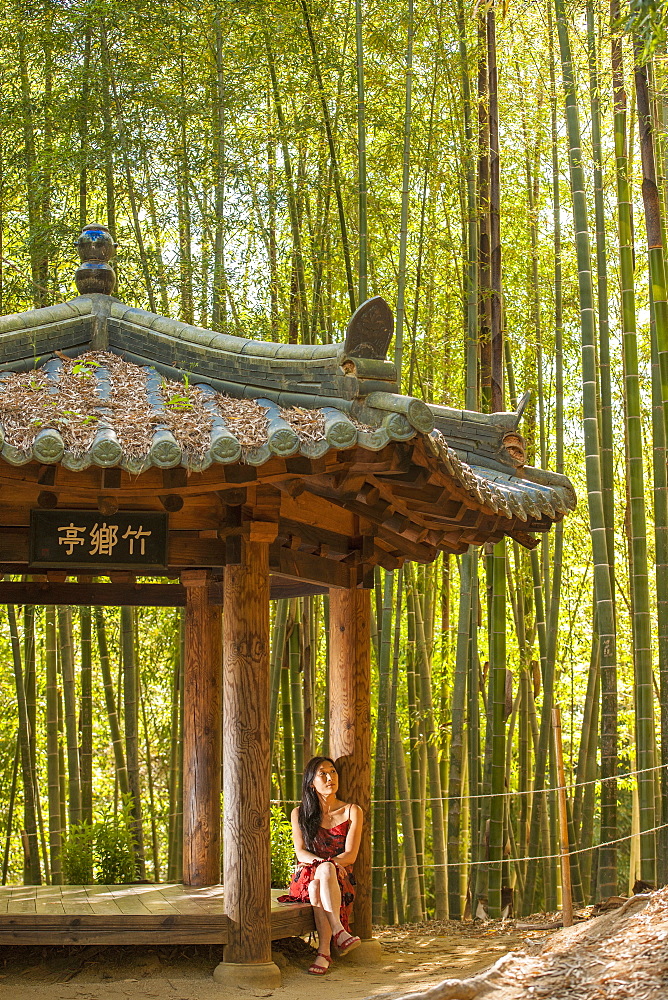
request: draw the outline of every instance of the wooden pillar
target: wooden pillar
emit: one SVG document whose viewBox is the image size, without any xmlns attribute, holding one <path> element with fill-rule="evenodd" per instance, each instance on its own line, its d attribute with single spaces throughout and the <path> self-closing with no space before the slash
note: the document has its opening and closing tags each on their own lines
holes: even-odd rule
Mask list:
<svg viewBox="0 0 668 1000">
<path fill-rule="evenodd" d="M 225 911 L 230 921 L 228 942 L 224 950 L 224 959 L 213 974 L 216 980 L 227 985 L 275 986 L 280 984 L 280 972 L 271 960 L 271 894 L 269 804 L 270 790 L 269 693 L 269 543 L 276 534 L 276 524 L 251 523 L 249 537 L 242 540 L 240 565 L 227 565 L 224 574 L 223 654 L 224 728 L 223 744 L 224 774 L 224 886 Z"/>
<path fill-rule="evenodd" d="M 330 750 L 341 775 L 341 793 L 344 798 L 358 804 L 365 814 L 361 845 L 354 870 L 358 885 L 353 911 L 354 932 L 363 939 L 370 939 L 372 932 L 371 909 L 371 818 L 370 715 L 370 591 L 358 589 L 332 589 L 329 596 L 330 641 Z"/>
<path fill-rule="evenodd" d="M 221 777 L 222 607 L 211 603 L 209 595 L 210 574 L 205 571 L 190 571 L 182 573 L 182 582 L 186 588 L 183 753 L 183 882 L 187 885 L 199 886 L 214 885 L 220 883 L 221 826 L 220 805 Z"/>
</svg>

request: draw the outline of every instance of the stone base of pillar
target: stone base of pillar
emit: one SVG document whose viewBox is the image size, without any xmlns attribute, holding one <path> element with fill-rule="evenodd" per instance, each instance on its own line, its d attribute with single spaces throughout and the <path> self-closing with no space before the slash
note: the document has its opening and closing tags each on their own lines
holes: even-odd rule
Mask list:
<svg viewBox="0 0 668 1000">
<path fill-rule="evenodd" d="M 372 938 L 363 939 L 359 946 L 344 957 L 346 961 L 359 965 L 366 965 L 375 963 L 381 961 L 383 957 L 383 953 L 381 943 L 378 939 Z"/>
<path fill-rule="evenodd" d="M 281 974 L 277 965 L 273 962 L 252 964 L 220 962 L 213 972 L 213 978 L 215 982 L 224 987 L 235 987 L 245 989 L 274 989 L 281 986 Z"/>
</svg>

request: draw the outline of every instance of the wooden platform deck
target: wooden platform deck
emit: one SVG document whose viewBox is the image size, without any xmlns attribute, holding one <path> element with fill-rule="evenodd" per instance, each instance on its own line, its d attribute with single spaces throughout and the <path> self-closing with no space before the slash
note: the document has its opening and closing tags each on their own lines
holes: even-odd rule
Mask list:
<svg viewBox="0 0 668 1000">
<path fill-rule="evenodd" d="M 228 918 L 224 911 L 223 886 L 196 888 L 172 883 L 135 885 L 43 886 L 0 887 L 0 945 L 117 945 L 226 944 L 228 937 Z M 285 890 L 272 890 L 271 940 L 307 933 L 314 928 L 311 904 L 280 904 L 275 899 Z"/>
</svg>

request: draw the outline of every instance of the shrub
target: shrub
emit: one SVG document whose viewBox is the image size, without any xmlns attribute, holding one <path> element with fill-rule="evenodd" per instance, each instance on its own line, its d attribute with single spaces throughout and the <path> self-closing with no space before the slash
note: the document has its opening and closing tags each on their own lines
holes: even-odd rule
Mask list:
<svg viewBox="0 0 668 1000">
<path fill-rule="evenodd" d="M 62 853 L 63 875 L 66 884 L 91 884 L 94 880 L 99 884 L 129 884 L 137 878 L 137 867 L 131 830 L 131 814 L 128 802 L 124 804 L 122 810 L 115 816 L 109 815 L 99 822 L 73 825 L 64 839 Z"/>
<path fill-rule="evenodd" d="M 137 877 L 137 867 L 129 821 L 129 812 L 125 807 L 119 815 L 109 817 L 97 824 L 96 851 L 97 883 L 102 884 L 125 884 L 133 882 Z"/>
<path fill-rule="evenodd" d="M 274 805 L 271 810 L 270 822 L 271 840 L 271 884 L 273 888 L 283 888 L 288 886 L 292 876 L 295 857 L 291 825 L 281 808 Z"/>
<path fill-rule="evenodd" d="M 68 884 L 83 885 L 92 883 L 93 879 L 94 852 L 97 833 L 97 824 L 83 823 L 72 826 L 63 841 L 62 852 L 62 865 L 64 882 Z"/>
</svg>

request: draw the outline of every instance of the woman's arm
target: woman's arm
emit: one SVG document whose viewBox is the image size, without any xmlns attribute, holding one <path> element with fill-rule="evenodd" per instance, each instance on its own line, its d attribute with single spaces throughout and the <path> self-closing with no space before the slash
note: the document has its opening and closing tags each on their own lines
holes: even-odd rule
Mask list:
<svg viewBox="0 0 668 1000">
<path fill-rule="evenodd" d="M 342 866 L 346 866 L 354 864 L 358 854 L 361 840 L 363 821 L 363 813 L 361 808 L 354 803 L 350 808 L 350 826 L 347 833 L 344 851 L 331 860 Z"/>
<path fill-rule="evenodd" d="M 303 864 L 309 864 L 314 862 L 324 860 L 305 847 L 303 836 L 298 820 L 299 807 L 295 807 L 292 811 L 291 816 L 291 820 L 293 839 L 297 860 Z"/>
</svg>

